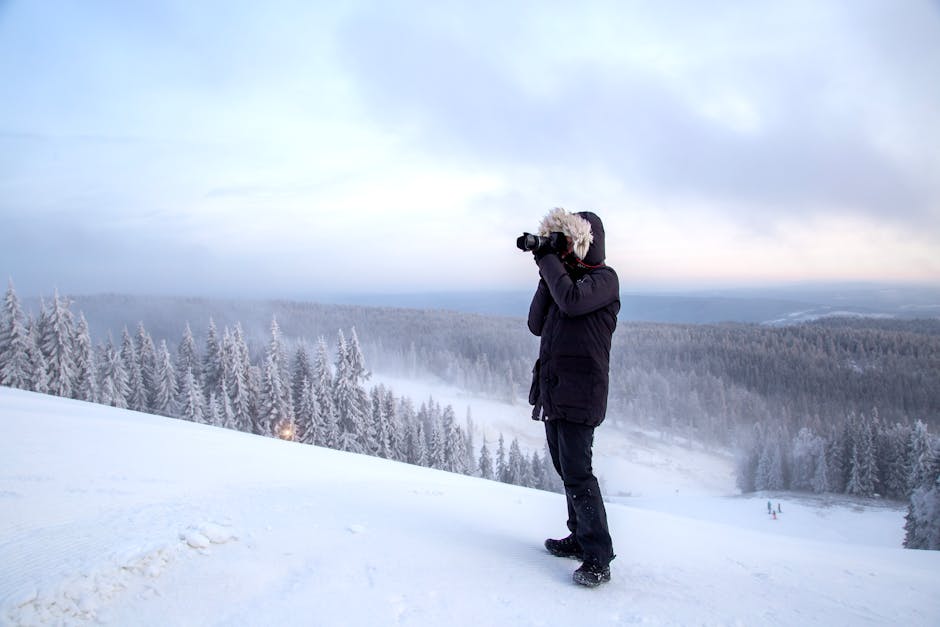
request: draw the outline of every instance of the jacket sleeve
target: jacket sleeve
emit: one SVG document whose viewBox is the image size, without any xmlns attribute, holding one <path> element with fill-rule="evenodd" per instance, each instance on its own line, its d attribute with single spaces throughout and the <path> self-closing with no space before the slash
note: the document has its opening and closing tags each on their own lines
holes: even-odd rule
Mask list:
<svg viewBox="0 0 940 627">
<path fill-rule="evenodd" d="M 581 316 L 605 307 L 619 299 L 619 281 L 615 272 L 607 267 L 590 272 L 577 281 L 572 280 L 557 255 L 547 255 L 538 264 L 542 278 L 552 298 L 562 312 L 569 317 Z"/>
<path fill-rule="evenodd" d="M 528 318 L 528 326 L 531 332 L 536 336 L 540 336 L 548 313 L 549 308 L 552 302 L 552 298 L 548 288 L 544 280 L 540 280 L 538 287 L 531 303 Z"/>
</svg>

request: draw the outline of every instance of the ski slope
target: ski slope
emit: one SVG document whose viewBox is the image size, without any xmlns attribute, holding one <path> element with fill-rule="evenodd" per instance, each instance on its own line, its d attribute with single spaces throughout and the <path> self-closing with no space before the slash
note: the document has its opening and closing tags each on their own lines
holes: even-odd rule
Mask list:
<svg viewBox="0 0 940 627">
<path fill-rule="evenodd" d="M 905 551 L 894 544 L 903 515 L 899 510 L 846 504 L 785 501 L 777 521 L 766 516 L 766 498 L 723 497 L 700 494 L 614 498 L 607 509 L 618 558 L 612 565 L 613 582 L 593 591 L 574 586 L 570 578 L 577 562 L 552 557 L 541 547 L 543 538 L 563 534 L 564 497 L 376 459 L 0 387 L 0 624 L 221 625 L 690 625 L 940 625 L 940 552 Z"/>
</svg>

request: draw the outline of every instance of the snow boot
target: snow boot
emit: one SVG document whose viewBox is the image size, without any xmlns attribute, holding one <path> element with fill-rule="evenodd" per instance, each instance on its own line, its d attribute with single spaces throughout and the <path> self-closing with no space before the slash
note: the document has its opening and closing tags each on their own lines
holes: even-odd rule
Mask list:
<svg viewBox="0 0 940 627">
<path fill-rule="evenodd" d="M 594 560 L 586 560 L 573 574 L 573 579 L 575 583 L 588 587 L 594 587 L 598 586 L 602 583 L 609 582 L 611 578 L 609 564 L 606 565 Z"/>
<path fill-rule="evenodd" d="M 574 534 L 571 534 L 563 539 L 547 539 L 544 544 L 547 550 L 553 555 L 560 557 L 565 557 L 583 559 L 583 551 Z"/>
</svg>

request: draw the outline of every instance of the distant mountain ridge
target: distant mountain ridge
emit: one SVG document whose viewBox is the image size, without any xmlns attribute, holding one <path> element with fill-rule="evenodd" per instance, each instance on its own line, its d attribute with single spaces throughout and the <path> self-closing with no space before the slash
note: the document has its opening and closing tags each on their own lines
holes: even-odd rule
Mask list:
<svg viewBox="0 0 940 627">
<path fill-rule="evenodd" d="M 734 288 L 711 290 L 645 291 L 622 286 L 620 320 L 626 322 L 651 322 L 697 324 L 732 322 L 771 324 L 792 324 L 836 316 L 908 319 L 925 318 L 940 319 L 940 287 L 880 284 L 819 284 L 761 288 Z M 491 315 L 526 316 L 532 295 L 531 291 L 485 291 L 481 292 L 439 292 L 384 294 L 332 294 L 319 301 L 344 304 L 422 309 L 441 309 Z"/>
</svg>

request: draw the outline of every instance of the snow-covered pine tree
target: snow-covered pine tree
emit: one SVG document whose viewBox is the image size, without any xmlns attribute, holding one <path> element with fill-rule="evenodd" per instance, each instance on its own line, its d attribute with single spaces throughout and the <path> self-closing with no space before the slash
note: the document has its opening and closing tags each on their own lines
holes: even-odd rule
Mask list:
<svg viewBox="0 0 940 627">
<path fill-rule="evenodd" d="M 236 323 L 232 332 L 225 328 L 223 336 L 223 352 L 222 356 L 224 385 L 228 392 L 237 430 L 249 433 L 253 432 L 254 424 L 251 393 L 249 378 L 249 370 L 250 364 L 247 358 L 248 350 L 243 337 L 240 324 Z"/>
<path fill-rule="evenodd" d="M 834 430 L 826 442 L 826 457 L 828 465 L 827 472 L 829 480 L 829 491 L 836 493 L 843 493 L 847 482 L 846 473 L 847 463 L 844 458 L 844 443 L 838 438 L 842 437 L 840 430 Z"/>
<path fill-rule="evenodd" d="M 387 446 L 387 450 L 384 451 L 384 456 L 389 459 L 400 461 L 405 459 L 403 452 L 404 448 L 403 441 L 402 425 L 398 415 L 397 407 L 398 403 L 391 389 L 385 389 L 382 399 L 382 410 L 383 420 L 387 429 L 386 441 L 381 442 L 383 446 Z"/>
<path fill-rule="evenodd" d="M 426 425 L 427 450 L 429 467 L 444 471 L 446 462 L 445 451 L 445 439 L 440 411 L 432 398 L 427 404 L 423 404 L 419 412 L 419 421 Z"/>
<path fill-rule="evenodd" d="M 479 462 L 478 466 L 479 476 L 485 479 L 493 480 L 494 476 L 493 460 L 488 448 L 485 437 L 481 449 Z"/>
<path fill-rule="evenodd" d="M 97 370 L 95 362 L 95 356 L 90 335 L 88 324 L 83 313 L 80 313 L 74 340 L 75 366 L 75 379 L 73 393 L 73 397 L 88 402 L 97 402 L 98 396 Z"/>
<path fill-rule="evenodd" d="M 874 446 L 871 421 L 863 414 L 852 421 L 854 428 L 852 450 L 849 465 L 849 479 L 846 486 L 846 493 L 857 496 L 872 497 L 876 492 L 876 467 Z"/>
<path fill-rule="evenodd" d="M 375 434 L 374 439 L 377 449 L 369 454 L 387 459 L 391 459 L 390 426 L 386 419 L 384 408 L 384 401 L 386 389 L 382 384 L 372 387 L 370 394 L 372 411 L 371 412 L 373 426 Z"/>
<path fill-rule="evenodd" d="M 314 387 L 310 379 L 305 377 L 301 382 L 299 399 L 296 406 L 295 423 L 296 441 L 306 444 L 312 444 L 323 445 L 317 439 L 317 423 L 320 412 Z"/>
<path fill-rule="evenodd" d="M 39 393 L 49 393 L 49 377 L 47 364 L 43 352 L 40 347 L 40 335 L 39 322 L 34 322 L 30 321 L 28 329 L 28 341 L 29 357 L 31 372 L 29 389 Z"/>
<path fill-rule="evenodd" d="M 222 346 L 214 319 L 210 316 L 207 332 L 202 365 L 203 381 L 204 390 L 207 394 L 211 394 L 215 393 L 217 397 L 220 395 L 222 374 Z"/>
<path fill-rule="evenodd" d="M 179 409 L 179 417 L 197 423 L 206 423 L 206 412 L 204 408 L 205 398 L 200 385 L 192 368 L 192 361 L 190 366 L 179 378 L 178 394 L 176 404 Z"/>
<path fill-rule="evenodd" d="M 879 465 L 882 475 L 882 488 L 885 496 L 889 498 L 900 499 L 908 497 L 908 480 L 906 464 L 906 457 L 907 445 L 910 439 L 910 428 L 897 423 L 884 431 L 882 438 L 882 444 L 880 450 L 881 461 Z"/>
<path fill-rule="evenodd" d="M 195 380 L 201 387 L 202 375 L 202 366 L 198 351 L 188 320 L 185 325 L 183 334 L 177 350 L 176 371 L 183 377 L 188 370 L 192 372 Z"/>
<path fill-rule="evenodd" d="M 417 447 L 418 437 L 417 430 L 418 422 L 411 398 L 403 397 L 398 402 L 396 408 L 396 413 L 401 429 L 401 437 L 398 438 L 397 450 L 398 460 L 413 464 L 417 464 Z"/>
<path fill-rule="evenodd" d="M 339 447 L 338 438 L 338 429 L 335 408 L 333 400 L 333 374 L 326 342 L 324 338 L 320 336 L 317 343 L 317 349 L 313 367 L 312 387 L 317 400 L 318 414 L 315 423 L 315 432 L 314 439 L 318 445 L 324 446 L 335 449 Z"/>
<path fill-rule="evenodd" d="M 110 334 L 106 343 L 101 349 L 99 362 L 100 366 L 99 377 L 99 403 L 119 408 L 127 408 L 127 399 L 129 392 L 124 364 L 120 354 L 114 347 Z"/>
<path fill-rule="evenodd" d="M 922 420 L 917 420 L 911 432 L 907 448 L 907 476 L 908 494 L 912 493 L 916 488 L 921 487 L 926 483 L 932 457 L 930 438 L 926 425 Z"/>
<path fill-rule="evenodd" d="M 175 403 L 176 393 L 176 375 L 170 354 L 165 339 L 161 341 L 156 357 L 156 365 L 153 382 L 153 400 L 152 413 L 170 417 L 178 417 L 178 410 Z"/>
<path fill-rule="evenodd" d="M 228 429 L 239 430 L 239 424 L 232 402 L 232 398 L 227 387 L 226 379 L 223 376 L 220 380 L 220 389 L 218 397 L 222 422 L 218 425 Z"/>
<path fill-rule="evenodd" d="M 157 382 L 157 355 L 155 346 L 152 338 L 145 328 L 143 322 L 139 322 L 136 334 L 136 349 L 145 395 L 147 400 L 146 409 L 140 411 L 154 411 Z"/>
<path fill-rule="evenodd" d="M 255 434 L 271 437 L 280 437 L 284 439 L 293 439 L 293 433 L 292 422 L 284 402 L 283 384 L 275 357 L 269 353 L 265 359 L 261 384 L 261 393 L 259 401 L 259 406 L 254 427 Z"/>
<path fill-rule="evenodd" d="M 509 448 L 508 460 L 507 483 L 521 486 L 525 486 L 525 469 L 526 463 L 517 438 L 513 438 Z"/>
<path fill-rule="evenodd" d="M 48 383 L 51 394 L 65 398 L 71 397 L 75 375 L 74 348 L 74 331 L 73 318 L 67 299 L 60 298 L 56 289 L 51 307 L 45 313 L 45 318 L 42 327 L 43 331 L 40 338 L 42 351 L 47 365 L 49 377 Z"/>
<path fill-rule="evenodd" d="M 123 328 L 122 341 L 120 353 L 122 363 L 126 372 L 127 388 L 128 392 L 126 397 L 127 407 L 135 411 L 146 412 L 149 408 L 148 398 L 138 356 L 132 339 L 126 327 Z"/>
<path fill-rule="evenodd" d="M 0 385 L 26 390 L 30 389 L 33 371 L 30 358 L 31 348 L 31 342 L 28 326 L 25 319 L 11 278 L 4 298 L 2 324 L 0 324 Z"/>
<path fill-rule="evenodd" d="M 339 434 L 339 446 L 341 450 L 360 453 L 364 452 L 363 436 L 367 405 L 365 401 L 365 393 L 359 385 L 359 367 L 341 328 L 338 332 L 335 378 L 333 385 L 333 395 Z"/>
<path fill-rule="evenodd" d="M 463 444 L 458 432 L 458 429 L 455 423 L 455 415 L 452 407 L 448 405 L 442 409 L 440 424 L 443 450 L 443 456 L 441 468 L 449 472 L 459 473 L 458 465 L 462 469 L 462 460 L 464 453 Z"/>
<path fill-rule="evenodd" d="M 528 473 L 529 486 L 538 489 L 546 489 L 545 486 L 544 465 L 540 457 L 536 451 L 533 451 L 529 465 Z"/>
<path fill-rule="evenodd" d="M 495 463 L 496 480 L 506 483 L 509 483 L 509 474 L 506 457 L 504 437 L 502 433 L 500 433 L 498 441 Z"/>
<path fill-rule="evenodd" d="M 464 438 L 465 452 L 464 450 L 465 466 L 468 474 L 479 476 L 476 457 L 476 451 L 474 439 L 475 425 L 472 419 L 471 409 L 468 404 L 467 409 L 465 423 Z"/>
<path fill-rule="evenodd" d="M 222 410 L 215 392 L 210 392 L 207 406 L 206 423 L 213 426 L 222 426 L 223 421 Z"/>
<path fill-rule="evenodd" d="M 306 347 L 302 342 L 297 348 L 295 352 L 291 368 L 291 390 L 294 407 L 298 407 L 306 388 L 313 380 L 313 370 Z"/>
<path fill-rule="evenodd" d="M 921 484 L 912 491 L 906 521 L 904 547 L 912 549 L 940 550 L 940 440 L 932 444 L 928 443 L 930 459 L 925 466 L 925 474 Z"/>
</svg>

